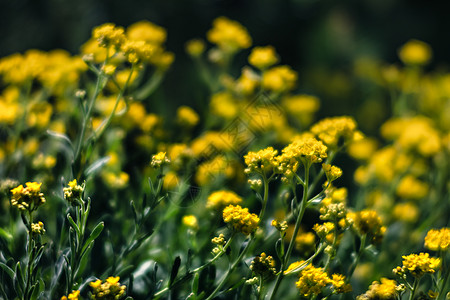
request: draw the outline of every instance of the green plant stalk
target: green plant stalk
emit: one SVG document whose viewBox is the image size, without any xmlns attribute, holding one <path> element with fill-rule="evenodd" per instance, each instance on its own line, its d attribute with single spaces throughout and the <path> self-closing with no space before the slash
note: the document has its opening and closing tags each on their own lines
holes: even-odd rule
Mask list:
<svg viewBox="0 0 450 300">
<path fill-rule="evenodd" d="M 446 268 L 445 260 L 446 252 L 441 250 L 440 253 L 440 258 L 442 263 L 441 272 L 441 276 L 443 272 L 445 274 L 441 283 L 443 285 L 439 288 L 438 295 L 438 300 L 444 300 L 446 295 L 444 295 L 444 291 L 447 284 L 447 280 L 449 279 L 450 274 L 450 270 L 447 266 Z"/>
<path fill-rule="evenodd" d="M 337 243 L 338 235 L 337 231 L 338 225 L 336 220 L 334 220 L 334 225 L 335 227 L 333 241 L 331 247 L 332 247 L 332 251 L 335 251 L 335 248 Z M 324 267 L 322 268 L 326 271 L 328 268 L 332 258 L 331 255 L 328 254 L 327 260 Z"/>
<path fill-rule="evenodd" d="M 420 278 L 415 278 L 413 285 L 413 286 L 410 293 L 409 300 L 413 300 L 419 284 Z"/>
<path fill-rule="evenodd" d="M 361 238 L 361 240 L 359 250 L 357 255 L 349 270 L 349 272 L 347 278 L 347 282 L 349 282 L 360 260 L 365 249 L 366 240 L 367 238 L 367 234 L 364 234 Z"/>
<path fill-rule="evenodd" d="M 29 211 L 29 219 L 28 221 L 29 223 L 27 227 L 28 231 L 28 243 L 27 248 L 28 260 L 26 270 L 26 283 L 24 292 L 23 297 L 24 300 L 29 299 L 28 295 L 27 295 L 29 290 L 31 286 L 31 278 L 33 270 L 32 271 L 33 253 L 33 240 L 31 227 L 32 221 L 32 213 L 33 212 Z"/>
<path fill-rule="evenodd" d="M 308 189 L 309 181 L 309 169 L 310 165 L 305 165 L 305 177 L 303 187 L 303 194 L 300 211 L 297 217 L 292 237 L 290 242 L 286 253 L 282 261 L 281 270 L 278 276 L 273 290 L 270 299 L 274 299 L 278 289 L 284 276 L 284 271 L 289 260 L 295 243 L 295 239 L 298 233 L 303 216 L 307 206 Z M 294 187 L 294 198 L 297 198 Z"/>
</svg>

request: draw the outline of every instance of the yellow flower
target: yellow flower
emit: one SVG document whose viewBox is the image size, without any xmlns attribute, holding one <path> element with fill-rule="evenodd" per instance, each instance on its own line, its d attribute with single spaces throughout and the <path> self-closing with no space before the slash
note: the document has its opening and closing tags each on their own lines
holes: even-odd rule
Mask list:
<svg viewBox="0 0 450 300">
<path fill-rule="evenodd" d="M 278 61 L 278 57 L 274 47 L 270 46 L 265 46 L 267 47 L 254 47 L 252 50 L 251 54 L 249 56 L 248 60 L 250 64 L 262 70 L 267 68 L 277 63 Z"/>
<path fill-rule="evenodd" d="M 307 232 L 303 233 L 299 233 L 295 239 L 295 246 L 296 250 L 300 252 L 304 256 L 308 255 L 314 251 L 316 239 L 314 233 L 310 232 Z"/>
<path fill-rule="evenodd" d="M 182 106 L 178 108 L 177 113 L 177 119 L 178 123 L 182 125 L 182 126 L 193 127 L 198 124 L 199 121 L 199 117 L 197 113 L 191 108 L 187 106 Z"/>
<path fill-rule="evenodd" d="M 303 94 L 292 96 L 283 98 L 282 103 L 281 103 L 285 109 L 287 113 L 292 115 L 299 121 L 301 125 L 305 126 L 310 124 L 314 116 L 314 114 L 320 107 L 320 103 L 319 99 L 315 96 Z"/>
<path fill-rule="evenodd" d="M 277 66 L 267 70 L 263 74 L 262 81 L 262 85 L 265 89 L 279 93 L 288 91 L 294 88 L 298 77 L 297 72 L 293 71 L 289 66 L 285 65 L 281 66 Z"/>
<path fill-rule="evenodd" d="M 129 40 L 141 40 L 151 44 L 158 45 L 162 44 L 166 41 L 167 33 L 164 28 L 157 25 L 146 20 L 142 21 L 139 21 L 127 27 L 126 34 Z"/>
<path fill-rule="evenodd" d="M 337 293 L 346 293 L 352 291 L 352 288 L 350 284 L 346 283 L 345 276 L 341 274 L 333 274 L 332 276 L 331 283 L 336 294 Z"/>
<path fill-rule="evenodd" d="M 376 140 L 371 138 L 365 138 L 360 140 L 351 142 L 348 147 L 348 154 L 354 158 L 360 160 L 366 160 L 370 159 L 376 150 L 378 144 Z"/>
<path fill-rule="evenodd" d="M 317 268 L 310 264 L 300 272 L 300 276 L 297 282 L 296 281 L 296 286 L 299 290 L 300 294 L 304 297 L 309 297 L 313 295 L 319 295 L 324 287 L 331 283 L 331 279 L 328 277 L 327 273 L 322 270 L 321 268 Z"/>
<path fill-rule="evenodd" d="M 74 290 L 76 291 L 72 291 L 68 296 L 64 296 L 59 300 L 79 300 L 80 295 L 80 291 L 78 290 Z"/>
<path fill-rule="evenodd" d="M 107 75 L 110 76 L 114 74 L 116 69 L 116 66 L 111 64 L 107 64 L 102 67 L 102 71 Z"/>
<path fill-rule="evenodd" d="M 31 226 L 31 231 L 35 234 L 41 235 L 45 233 L 44 225 L 43 222 L 39 221 L 38 223 L 32 223 Z"/>
<path fill-rule="evenodd" d="M 182 223 L 186 226 L 194 230 L 197 230 L 199 228 L 197 218 L 193 215 L 184 215 L 182 219 Z"/>
<path fill-rule="evenodd" d="M 82 194 L 84 190 L 84 184 L 80 186 L 80 185 L 77 184 L 77 180 L 75 179 L 68 183 L 68 187 L 63 188 L 64 196 L 65 199 L 70 203 L 77 200 L 78 199 L 80 199 Z"/>
<path fill-rule="evenodd" d="M 215 115 L 229 120 L 237 116 L 238 112 L 238 106 L 233 96 L 230 92 L 219 92 L 212 95 L 210 103 L 210 107 L 211 113 Z"/>
<path fill-rule="evenodd" d="M 244 27 L 239 23 L 235 21 L 229 19 L 225 17 L 218 17 L 213 22 L 213 28 L 207 32 L 207 39 L 212 43 L 216 44 L 225 52 L 233 53 L 240 49 L 244 49 L 250 47 L 252 43 L 252 40 L 245 27 Z"/>
<path fill-rule="evenodd" d="M 92 37 L 98 42 L 99 46 L 106 48 L 110 46 L 114 46 L 119 47 L 126 39 L 124 33 L 124 29 L 121 27 L 117 27 L 111 23 L 107 23 L 100 26 L 94 28 L 92 32 Z"/>
<path fill-rule="evenodd" d="M 337 179 L 342 176 L 342 171 L 339 167 L 330 165 L 331 164 L 324 164 L 326 163 L 322 164 L 322 167 L 326 175 L 328 182 L 331 182 Z"/>
<path fill-rule="evenodd" d="M 432 50 L 430 46 L 426 43 L 415 39 L 409 41 L 399 49 L 399 56 L 403 63 L 410 65 L 424 65 L 428 63 L 431 59 L 432 55 Z"/>
<path fill-rule="evenodd" d="M 250 268 L 254 273 L 264 278 L 270 277 L 276 273 L 275 264 L 275 262 L 272 256 L 267 256 L 264 252 L 257 256 L 253 259 L 251 263 Z"/>
<path fill-rule="evenodd" d="M 125 294 L 126 286 L 119 284 L 120 277 L 113 277 L 111 276 L 103 282 L 99 279 L 90 283 L 91 288 L 93 289 L 91 299 L 96 300 L 119 299 L 121 299 Z"/>
<path fill-rule="evenodd" d="M 317 136 L 327 146 L 332 148 L 336 148 L 341 140 L 342 139 L 344 143 L 362 139 L 362 133 L 357 130 L 357 125 L 352 117 L 344 116 L 337 117 L 327 118 L 323 119 L 311 127 L 311 132 Z"/>
<path fill-rule="evenodd" d="M 247 155 L 244 156 L 245 163 L 247 166 L 245 173 L 257 172 L 265 175 L 269 175 L 277 170 L 279 164 L 275 157 L 279 152 L 272 147 L 267 148 L 256 152 L 249 151 Z"/>
<path fill-rule="evenodd" d="M 405 272 L 407 271 L 416 277 L 420 277 L 427 273 L 435 273 L 435 270 L 439 268 L 441 262 L 439 258 L 429 257 L 429 253 L 422 253 L 418 254 L 411 254 L 406 256 L 402 256 L 403 260 L 402 265 L 403 263 L 402 271 Z"/>
<path fill-rule="evenodd" d="M 239 205 L 233 206 L 235 205 L 228 205 L 223 211 L 223 218 L 225 223 L 229 223 L 235 230 L 240 232 L 246 235 L 248 235 L 255 231 L 258 227 L 260 219 L 256 214 L 250 213 L 248 212 L 248 208 L 243 208 Z"/>
<path fill-rule="evenodd" d="M 405 175 L 401 180 L 397 187 L 396 191 L 397 195 L 405 199 L 420 199 L 425 197 L 428 193 L 429 188 L 428 184 L 422 181 L 417 179 L 411 175 Z"/>
<path fill-rule="evenodd" d="M 347 214 L 347 218 L 350 218 L 349 222 L 354 225 L 361 235 L 367 234 L 371 236 L 373 243 L 379 243 L 383 237 L 387 227 L 383 227 L 381 219 L 375 211 L 371 210 L 364 210 L 359 212 L 351 214 Z"/>
<path fill-rule="evenodd" d="M 20 210 L 26 210 L 33 211 L 37 209 L 41 205 L 45 203 L 46 201 L 43 194 L 40 190 L 42 183 L 32 182 L 27 182 L 25 188 L 21 185 L 11 190 L 12 196 L 11 201 L 11 205 L 16 207 Z"/>
<path fill-rule="evenodd" d="M 445 228 L 437 229 L 431 229 L 427 234 L 425 238 L 425 247 L 431 250 L 436 251 L 447 251 L 450 247 L 450 228 L 446 227 Z"/>
<path fill-rule="evenodd" d="M 166 156 L 166 152 L 160 152 L 155 155 L 152 156 L 151 166 L 154 168 L 157 168 L 162 166 L 162 165 L 170 163 L 170 159 Z"/>
<path fill-rule="evenodd" d="M 393 213 L 394 217 L 399 220 L 406 222 L 412 223 L 416 222 L 419 216 L 419 211 L 418 206 L 410 202 L 405 202 L 407 203 L 400 203 L 395 205 Z"/>
<path fill-rule="evenodd" d="M 188 54 L 194 57 L 196 57 L 201 56 L 201 55 L 204 51 L 206 46 L 204 41 L 200 39 L 192 39 L 187 42 L 185 47 Z"/>
<path fill-rule="evenodd" d="M 121 45 L 121 50 L 125 55 L 128 61 L 132 64 L 137 64 L 143 62 L 150 62 L 153 56 L 156 52 L 155 46 L 148 43 L 142 40 L 127 40 Z"/>
<path fill-rule="evenodd" d="M 206 206 L 208 209 L 221 210 L 225 207 L 232 204 L 232 205 L 236 205 L 241 203 L 242 202 L 242 198 L 235 193 L 231 191 L 223 190 L 219 190 L 221 191 L 212 192 L 214 193 L 210 194 L 207 200 Z"/>
<path fill-rule="evenodd" d="M 207 185 L 217 179 L 222 177 L 229 178 L 233 177 L 235 174 L 235 168 L 226 157 L 222 155 L 218 155 L 212 159 L 205 162 L 199 165 L 196 173 L 195 178 L 196 182 L 201 186 Z"/>
<path fill-rule="evenodd" d="M 393 300 L 397 299 L 397 284 L 395 280 L 391 280 L 386 278 L 381 278 L 381 283 L 377 281 L 374 281 L 366 293 L 357 297 L 357 300 L 373 300 L 377 299 L 382 300 Z"/>
<path fill-rule="evenodd" d="M 303 268 L 301 267 L 305 267 L 306 265 L 305 261 L 301 260 L 303 261 L 297 261 L 293 263 L 291 263 L 288 267 L 284 272 L 283 271 L 284 275 L 287 275 L 296 272 L 300 271 Z"/>
</svg>

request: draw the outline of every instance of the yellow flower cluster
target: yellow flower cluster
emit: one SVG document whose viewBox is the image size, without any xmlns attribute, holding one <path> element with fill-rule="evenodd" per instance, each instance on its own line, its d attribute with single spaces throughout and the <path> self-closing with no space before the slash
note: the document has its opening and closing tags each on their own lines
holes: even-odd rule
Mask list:
<svg viewBox="0 0 450 300">
<path fill-rule="evenodd" d="M 322 164 L 322 167 L 326 175 L 328 182 L 330 183 L 335 180 L 342 176 L 342 171 L 339 167 L 328 164 Z"/>
<path fill-rule="evenodd" d="M 254 47 L 248 59 L 249 63 L 259 69 L 263 70 L 277 63 L 278 61 L 279 60 L 274 47 L 270 46 L 265 46 L 267 47 Z"/>
<path fill-rule="evenodd" d="M 441 262 L 439 258 L 430 257 L 428 253 L 420 253 L 418 254 L 411 254 L 406 256 L 402 256 L 403 260 L 402 265 L 401 272 L 407 272 L 411 273 L 414 277 L 420 277 L 427 273 L 434 273 L 436 269 L 440 267 Z"/>
<path fill-rule="evenodd" d="M 287 177 L 292 173 L 296 172 L 300 162 L 306 167 L 313 163 L 319 163 L 323 161 L 323 159 L 327 158 L 327 147 L 320 141 L 314 138 L 310 138 L 309 137 L 296 139 L 282 150 L 282 154 L 277 158 L 279 163 L 279 169 L 282 174 Z"/>
<path fill-rule="evenodd" d="M 430 46 L 426 43 L 415 39 L 409 41 L 399 49 L 399 53 L 398 54 L 403 63 L 407 65 L 423 65 L 427 64 L 430 60 L 432 56 L 432 50 Z"/>
<path fill-rule="evenodd" d="M 207 200 L 206 206 L 208 209 L 212 209 L 221 211 L 224 208 L 229 205 L 236 205 L 241 203 L 242 202 L 242 198 L 235 193 L 231 191 L 223 190 L 219 190 L 221 191 L 212 192 L 214 193 L 210 194 Z"/>
<path fill-rule="evenodd" d="M 348 213 L 346 218 L 350 219 L 349 222 L 353 224 L 360 234 L 363 235 L 368 234 L 371 238 L 373 243 L 379 243 L 383 237 L 386 229 L 382 224 L 381 218 L 378 215 L 376 211 L 367 209 L 359 212 L 353 213 Z"/>
<path fill-rule="evenodd" d="M 39 221 L 38 223 L 32 223 L 31 225 L 31 229 L 32 233 L 39 235 L 41 235 L 45 233 L 44 225 L 43 222 Z"/>
<path fill-rule="evenodd" d="M 305 232 L 297 235 L 295 239 L 295 249 L 300 252 L 303 256 L 310 255 L 315 250 L 316 236 L 311 232 Z"/>
<path fill-rule="evenodd" d="M 174 58 L 173 54 L 165 51 L 162 44 L 165 42 L 167 35 L 165 29 L 147 21 L 142 21 L 129 26 L 126 31 L 121 27 L 108 22 L 93 29 L 92 35 L 92 39 L 83 45 L 82 50 L 83 53 L 92 57 L 93 61 L 97 63 L 103 62 L 107 58 L 111 58 L 111 65 L 109 69 L 114 65 L 119 63 L 125 58 L 128 62 L 132 64 L 149 63 L 161 69 L 165 69 L 172 63 Z"/>
<path fill-rule="evenodd" d="M 64 196 L 65 200 L 69 202 L 70 203 L 72 203 L 78 199 L 80 199 L 84 190 L 84 184 L 80 186 L 80 185 L 77 184 L 77 180 L 75 179 L 68 183 L 68 187 L 63 188 Z"/>
<path fill-rule="evenodd" d="M 96 300 L 111 300 L 120 299 L 125 295 L 126 286 L 119 284 L 120 277 L 109 277 L 103 282 L 99 279 L 88 284 L 93 288 L 91 299 Z"/>
<path fill-rule="evenodd" d="M 255 152 L 250 151 L 247 155 L 244 156 L 245 163 L 247 166 L 245 173 L 249 173 L 253 172 L 260 173 L 265 175 L 269 175 L 276 170 L 278 166 L 278 162 L 276 158 L 278 151 L 272 147 L 268 147 L 268 148 Z"/>
<path fill-rule="evenodd" d="M 431 229 L 427 234 L 425 238 L 425 247 L 431 250 L 436 251 L 447 251 L 450 247 L 450 228 L 446 227 L 445 228 L 437 229 Z"/>
<path fill-rule="evenodd" d="M 251 263 L 250 268 L 252 271 L 260 276 L 264 277 L 268 277 L 275 274 L 276 272 L 275 266 L 275 262 L 272 256 L 267 256 L 264 252 L 257 256 L 255 257 Z"/>
<path fill-rule="evenodd" d="M 244 49 L 250 47 L 252 43 L 252 40 L 246 28 L 236 21 L 231 20 L 225 17 L 219 17 L 213 21 L 213 28 L 208 31 L 207 36 L 208 41 L 217 45 L 221 49 L 225 52 L 229 53 L 233 53 L 240 49 Z"/>
<path fill-rule="evenodd" d="M 184 215 L 182 219 L 182 223 L 186 226 L 194 230 L 197 230 L 199 227 L 197 218 L 193 215 Z"/>
<path fill-rule="evenodd" d="M 226 178 L 231 178 L 235 173 L 235 171 L 229 160 L 223 155 L 218 155 L 212 159 L 205 162 L 199 165 L 195 176 L 195 180 L 200 186 L 204 186 L 212 182 L 217 178 L 223 176 Z"/>
<path fill-rule="evenodd" d="M 393 300 L 397 299 L 398 292 L 397 291 L 397 283 L 395 280 L 391 280 L 386 278 L 381 278 L 381 282 L 375 281 L 372 284 L 369 289 L 365 294 L 357 296 L 356 300 Z"/>
<path fill-rule="evenodd" d="M 170 163 L 170 159 L 166 156 L 166 152 L 160 152 L 155 155 L 152 156 L 151 166 L 154 168 L 158 168 L 166 164 Z"/>
<path fill-rule="evenodd" d="M 345 293 L 351 291 L 352 289 L 350 285 L 346 283 L 345 276 L 340 274 L 333 274 L 331 279 L 327 273 L 320 268 L 317 268 L 310 264 L 301 271 L 299 275 L 299 279 L 296 283 L 296 285 L 299 290 L 300 294 L 304 297 L 309 297 L 315 295 L 315 296 L 319 295 L 326 286 L 330 285 L 334 293 Z M 299 263 L 297 267 L 301 265 Z"/>
<path fill-rule="evenodd" d="M 295 86 L 298 76 L 296 72 L 286 65 L 277 66 L 267 70 L 263 73 L 262 82 L 262 86 L 267 90 L 275 92 L 280 93 L 292 90 Z"/>
<path fill-rule="evenodd" d="M 79 300 L 80 295 L 80 291 L 78 290 L 74 290 L 76 291 L 72 291 L 68 296 L 63 296 L 59 299 L 62 300 Z"/>
<path fill-rule="evenodd" d="M 326 118 L 313 125 L 310 130 L 313 134 L 317 136 L 323 143 L 329 147 L 334 149 L 339 146 L 341 140 L 346 143 L 362 139 L 363 136 L 361 132 L 357 130 L 357 125 L 353 118 L 348 116 L 342 116 L 338 117 Z"/>
<path fill-rule="evenodd" d="M 398 185 L 396 190 L 396 194 L 400 197 L 406 199 L 417 200 L 425 197 L 428 193 L 429 188 L 428 184 L 420 180 L 409 174 L 403 177 L 400 181 Z"/>
<path fill-rule="evenodd" d="M 225 223 L 229 223 L 235 230 L 244 234 L 248 235 L 255 231 L 258 227 L 260 221 L 259 217 L 255 214 L 249 213 L 248 208 L 243 208 L 239 205 L 233 206 L 235 205 L 228 205 L 223 211 L 223 218 Z"/>
<path fill-rule="evenodd" d="M 288 226 L 287 221 L 285 221 L 279 222 L 279 221 L 275 219 L 271 221 L 271 226 L 275 227 L 278 231 L 283 232 L 285 232 L 288 228 Z"/>
<path fill-rule="evenodd" d="M 197 113 L 191 108 L 187 106 L 183 106 L 179 107 L 176 114 L 177 122 L 181 125 L 186 127 L 189 128 L 193 127 L 198 124 L 199 120 L 199 117 Z"/>
<path fill-rule="evenodd" d="M 188 54 L 194 57 L 197 57 L 201 55 L 204 51 L 206 46 L 204 41 L 200 39 L 192 39 L 187 42 L 185 47 Z"/>
<path fill-rule="evenodd" d="M 315 96 L 303 94 L 288 96 L 283 98 L 281 103 L 286 112 L 294 117 L 296 121 L 300 122 L 300 125 L 305 126 L 310 124 L 313 118 L 313 114 L 318 111 L 320 107 L 320 103 L 319 99 Z"/>
<path fill-rule="evenodd" d="M 42 192 L 41 191 L 41 187 L 42 183 L 32 182 L 27 182 L 25 187 L 21 185 L 11 190 L 12 196 L 11 201 L 11 205 L 16 207 L 20 210 L 23 211 L 27 210 L 32 211 L 36 210 L 39 206 L 45 203 L 46 201 Z"/>
</svg>

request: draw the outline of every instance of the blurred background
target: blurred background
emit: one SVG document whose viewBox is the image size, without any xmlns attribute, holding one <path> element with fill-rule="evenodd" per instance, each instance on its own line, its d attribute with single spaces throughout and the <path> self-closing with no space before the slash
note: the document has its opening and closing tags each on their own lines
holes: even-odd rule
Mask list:
<svg viewBox="0 0 450 300">
<path fill-rule="evenodd" d="M 198 94 L 191 91 L 196 82 L 195 69 L 184 50 L 185 42 L 196 37 L 204 38 L 214 18 L 224 16 L 242 23 L 252 36 L 254 46 L 274 45 L 281 58 L 281 63 L 289 65 L 299 73 L 298 91 L 318 95 L 322 103 L 319 117 L 343 114 L 359 115 L 361 128 L 368 133 L 376 133 L 376 129 L 390 113 L 382 107 L 386 104 L 373 93 L 369 98 L 367 89 L 358 89 L 358 84 L 350 73 L 354 71 L 355 62 L 362 57 L 369 57 L 374 61 L 381 60 L 388 63 L 400 63 L 397 54 L 398 48 L 412 38 L 418 39 L 430 44 L 433 49 L 433 59 L 428 69 L 446 69 L 450 44 L 447 37 L 443 34 L 450 25 L 445 1 L 367 0 L 320 1 L 316 0 L 185 0 L 181 1 L 167 0 L 152 1 L 144 0 L 123 1 L 113 0 L 0 0 L 0 57 L 33 48 L 43 50 L 61 48 L 77 55 L 81 45 L 90 37 L 92 28 L 106 22 L 112 22 L 125 27 L 137 21 L 146 19 L 166 28 L 168 32 L 167 49 L 176 54 L 176 59 L 159 91 L 175 105 L 188 104 L 194 107 L 203 101 L 197 101 Z M 251 49 L 246 49 L 237 58 L 234 71 L 238 74 L 245 63 Z M 365 118 L 369 111 L 370 119 Z"/>
</svg>

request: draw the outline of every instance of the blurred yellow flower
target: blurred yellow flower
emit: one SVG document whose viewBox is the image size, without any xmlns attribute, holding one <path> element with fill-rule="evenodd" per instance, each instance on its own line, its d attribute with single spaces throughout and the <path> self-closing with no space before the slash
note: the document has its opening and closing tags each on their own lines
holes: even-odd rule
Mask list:
<svg viewBox="0 0 450 300">
<path fill-rule="evenodd" d="M 431 59 L 432 55 L 432 50 L 430 46 L 426 43 L 418 40 L 413 39 L 409 41 L 399 49 L 399 56 L 403 63 L 410 65 L 424 65 L 428 63 Z"/>
</svg>

